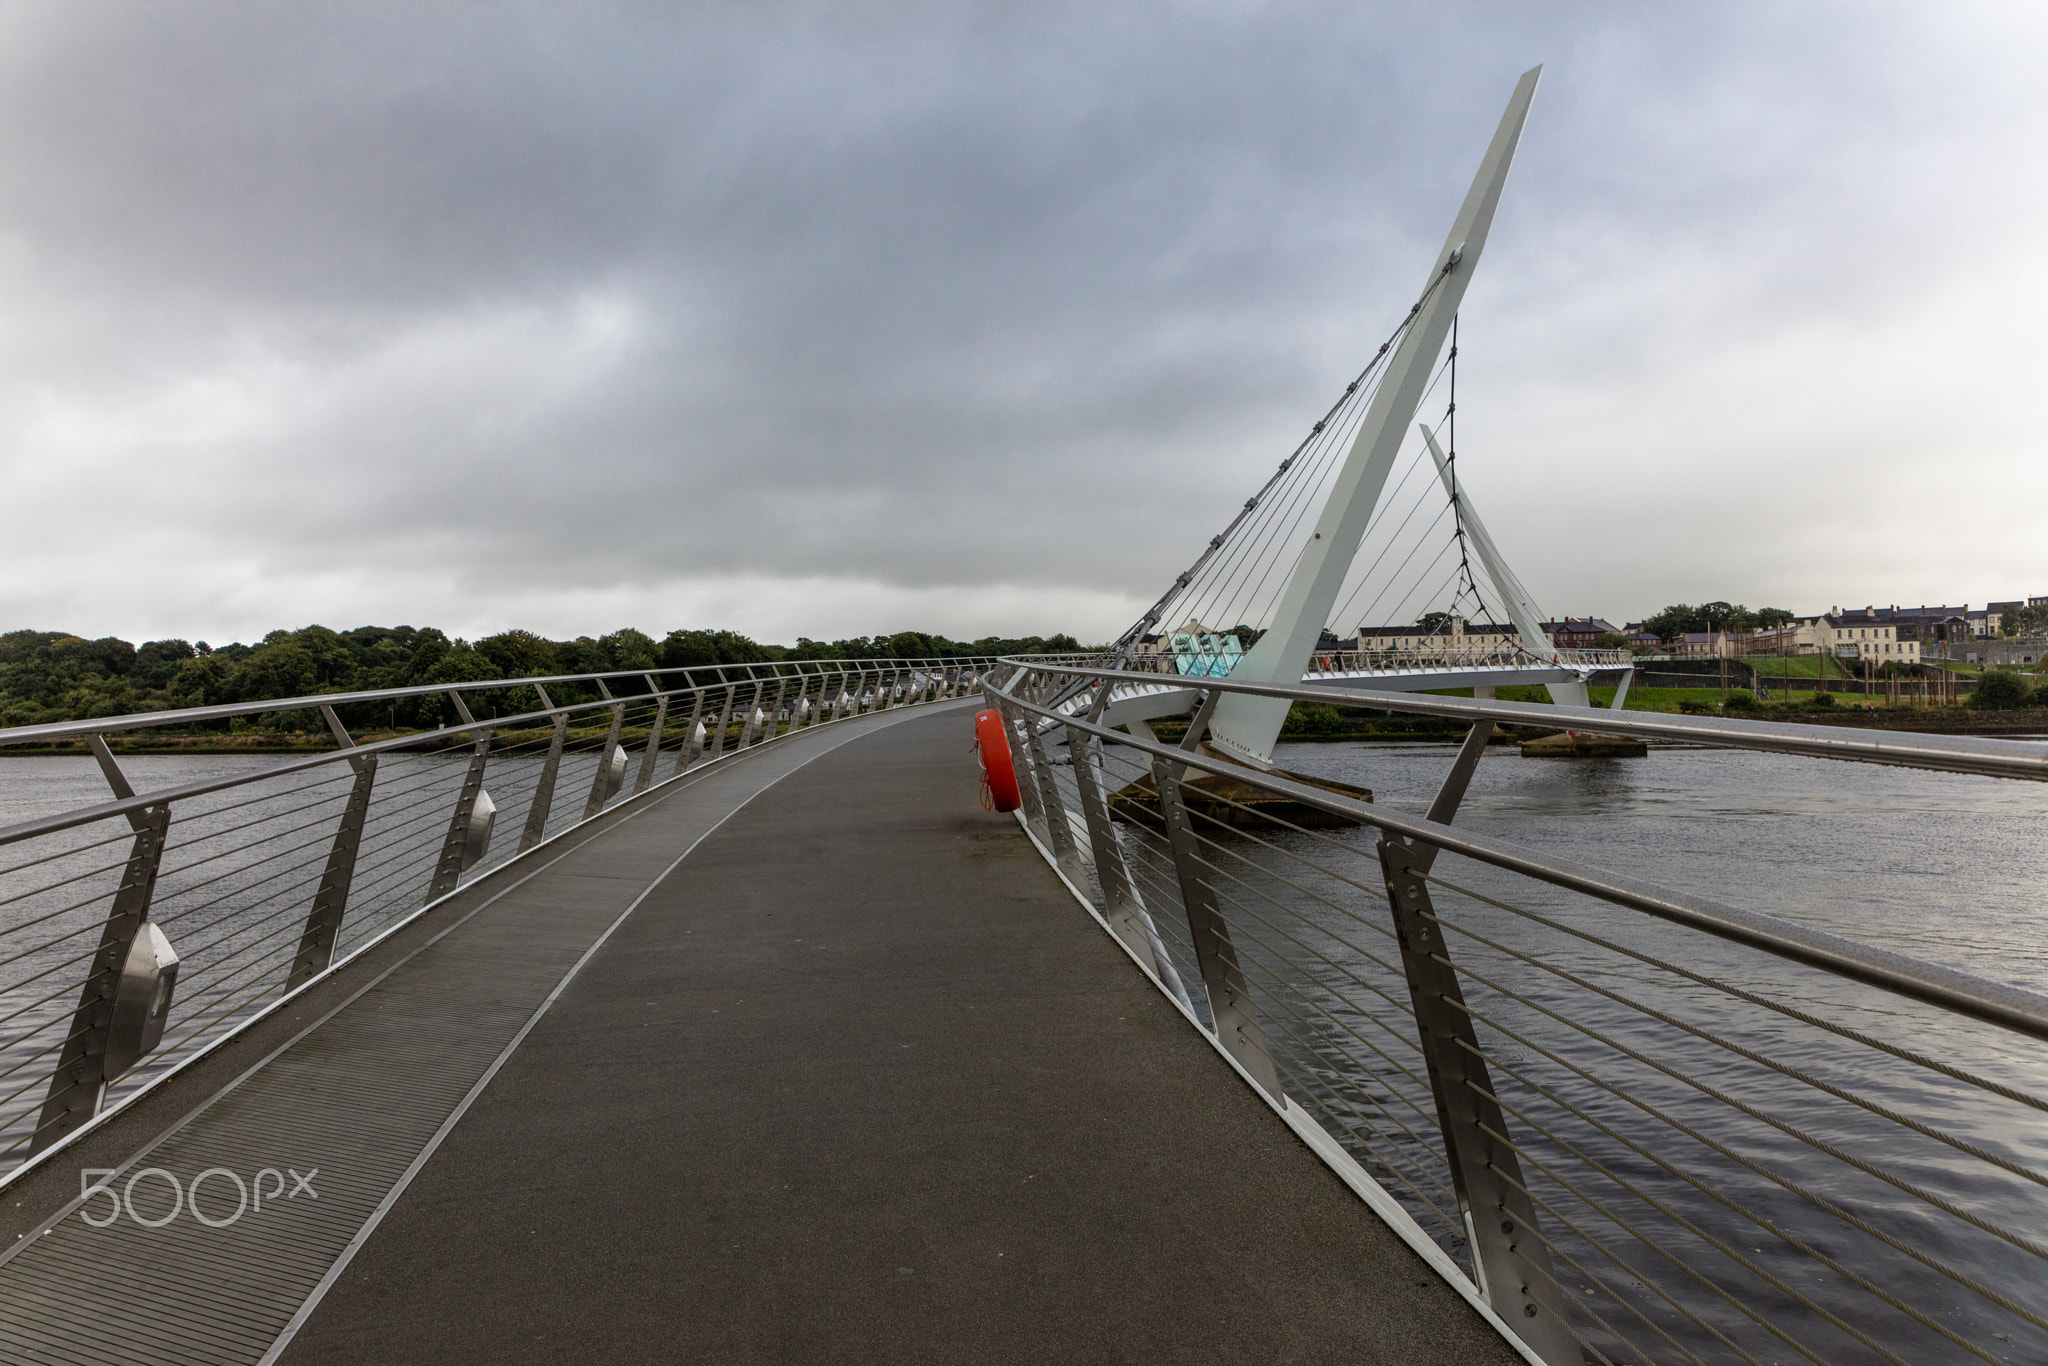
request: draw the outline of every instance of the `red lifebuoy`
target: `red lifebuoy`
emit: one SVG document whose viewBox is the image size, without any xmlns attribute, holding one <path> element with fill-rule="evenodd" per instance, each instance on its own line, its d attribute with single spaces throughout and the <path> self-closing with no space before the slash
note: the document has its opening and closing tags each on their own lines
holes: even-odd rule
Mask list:
<svg viewBox="0 0 2048 1366">
<path fill-rule="evenodd" d="M 977 750 L 983 770 L 982 799 L 984 807 L 998 812 L 1014 812 L 1022 803 L 1006 729 L 1001 713 L 993 708 L 978 712 L 975 719 Z"/>
</svg>

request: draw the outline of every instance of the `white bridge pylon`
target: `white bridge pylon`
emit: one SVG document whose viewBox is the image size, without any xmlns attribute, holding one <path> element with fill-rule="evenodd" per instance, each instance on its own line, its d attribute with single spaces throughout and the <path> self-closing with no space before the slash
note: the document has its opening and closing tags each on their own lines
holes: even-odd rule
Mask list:
<svg viewBox="0 0 2048 1366">
<path fill-rule="evenodd" d="M 1482 652 L 1443 651 L 1397 657 L 1382 651 L 1330 653 L 1319 649 L 1329 617 L 1370 525 L 1484 247 L 1542 68 L 1522 75 L 1410 317 L 1372 395 L 1314 526 L 1280 591 L 1267 629 L 1230 670 L 1232 680 L 1399 691 L 1544 683 L 1556 704 L 1586 707 L 1589 680 L 1611 676 L 1618 684 L 1613 706 L 1621 706 L 1632 671 L 1625 652 L 1559 650 L 1543 630 L 1535 604 L 1500 555 L 1428 428 L 1422 434 L 1462 526 L 1516 629 L 1522 648 Z M 1220 751 L 1256 767 L 1267 767 L 1290 705 L 1287 699 L 1228 693 L 1219 700 L 1207 737 Z M 1163 678 L 1117 685 L 1105 713 L 1107 724 L 1145 720 L 1185 710 L 1196 695 L 1187 685 Z M 1166 605 L 1164 600 L 1133 632 L 1142 631 Z M 1212 554 L 1230 533 L 1211 542 Z"/>
</svg>

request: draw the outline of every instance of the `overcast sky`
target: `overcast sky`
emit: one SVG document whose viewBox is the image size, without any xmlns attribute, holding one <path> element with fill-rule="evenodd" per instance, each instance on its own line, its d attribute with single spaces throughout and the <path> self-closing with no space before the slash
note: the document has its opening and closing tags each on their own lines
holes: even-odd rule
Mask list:
<svg viewBox="0 0 2048 1366">
<path fill-rule="evenodd" d="M 0 7 L 0 628 L 244 640 L 281 625 L 434 624 L 471 636 L 518 625 L 554 635 L 712 625 L 778 641 L 908 629 L 1111 637 L 1147 605 L 1297 441 L 1413 300 L 1519 72 L 1546 72 L 1461 328 L 1459 462 L 1510 562 L 1549 611 L 1625 617 L 1712 597 L 1788 607 L 1970 601 L 2048 592 L 2048 256 L 2048 22 L 2027 6 L 1831 4 L 746 5 L 60 4 Z"/>
</svg>

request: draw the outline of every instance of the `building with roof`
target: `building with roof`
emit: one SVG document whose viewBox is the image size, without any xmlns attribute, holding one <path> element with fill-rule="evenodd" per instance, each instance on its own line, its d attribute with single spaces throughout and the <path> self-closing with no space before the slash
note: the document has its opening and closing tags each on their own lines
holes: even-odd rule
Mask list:
<svg viewBox="0 0 2048 1366">
<path fill-rule="evenodd" d="M 1541 623 L 1542 628 L 1560 649 L 1587 649 L 1598 648 L 1597 642 L 1600 635 L 1623 634 L 1616 626 L 1603 618 L 1590 617 L 1581 619 L 1568 618 Z"/>
</svg>

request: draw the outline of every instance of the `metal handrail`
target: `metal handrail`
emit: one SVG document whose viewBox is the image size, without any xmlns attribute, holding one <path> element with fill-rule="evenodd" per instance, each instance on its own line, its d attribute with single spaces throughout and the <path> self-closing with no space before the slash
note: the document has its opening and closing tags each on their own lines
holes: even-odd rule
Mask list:
<svg viewBox="0 0 2048 1366">
<path fill-rule="evenodd" d="M 1555 668 L 1600 671 L 1635 667 L 1635 656 L 1628 650 L 1559 649 L 1546 656 L 1517 645 L 1495 646 L 1365 649 L 1322 651 L 1311 657 L 1311 672 L 1332 673 L 1357 672 L 1384 672 L 1423 667 L 1468 668 L 1479 666 L 1536 670 Z"/>
<path fill-rule="evenodd" d="M 1920 1361 L 2033 1359 L 2048 1342 L 2048 1311 L 2029 1290 L 2048 1274 L 2048 1158 L 2037 1139 L 2048 1093 L 2036 1043 L 2048 1039 L 2048 996 L 1451 825 L 1495 722 L 1507 720 L 2039 781 L 2045 745 L 1688 718 L 1639 721 L 1609 711 L 1155 675 L 1086 661 L 1008 658 L 983 686 L 1011 734 L 1026 831 L 1075 896 L 1292 1127 L 1529 1359 L 1564 1366 L 1591 1360 L 1775 1359 Z M 1473 723 L 1426 817 L 1393 811 L 1199 746 L 1214 706 L 1228 692 L 1454 717 Z M 1166 704 L 1195 714 L 1179 745 L 1161 744 L 1142 723 Z M 1468 860 L 1455 878 L 1434 867 L 1440 854 Z M 1368 829 L 1362 841 L 1327 825 Z"/>
<path fill-rule="evenodd" d="M 429 731 L 408 732 L 382 740 L 319 752 L 250 773 L 225 775 L 0 827 L 0 846 L 226 789 L 271 780 L 286 774 L 381 753 L 412 750 L 434 741 L 456 739 L 486 728 L 507 729 L 551 721 L 554 717 L 582 711 L 605 711 L 624 702 L 636 703 L 681 697 L 735 685 L 724 681 L 608 699 L 601 698 L 535 711 L 456 724 Z M 324 695 L 60 724 L 86 736 L 139 728 L 153 718 L 156 724 L 170 726 L 260 712 L 295 710 L 427 694 L 444 694 L 456 685 L 351 694 Z M 796 678 L 887 669 L 983 669 L 995 661 L 986 656 L 954 661 L 845 661 L 849 667 L 781 678 Z M 463 685 L 469 691 L 644 675 L 644 671 L 630 674 L 590 674 Z M 43 731 L 45 726 L 0 730 L 0 745 L 48 739 L 47 735 L 22 736 L 22 731 Z"/>
<path fill-rule="evenodd" d="M 1655 916 L 2048 1041 L 2048 996 L 1918 959 L 1585 864 L 1558 859 L 1516 843 L 1401 814 L 1270 773 L 1118 731 L 1032 703 L 998 685 L 1008 703 L 1069 730 L 1079 730 L 1102 741 L 1243 783 L 1399 836 Z M 1225 680 L 1202 680 L 1199 688 L 1292 695 L 1251 684 L 1227 689 Z M 1531 710 L 1599 711 L 1573 707 Z M 1047 668 L 1047 672 L 1070 673 L 1083 671 Z"/>
<path fill-rule="evenodd" d="M 679 689 L 665 690 L 668 695 L 740 681 L 756 681 L 753 669 L 775 670 L 794 669 L 793 673 L 769 672 L 768 679 L 806 677 L 805 666 L 814 666 L 813 674 L 892 668 L 982 668 L 995 661 L 991 656 L 910 659 L 836 660 L 792 660 L 744 664 L 704 665 L 410 685 L 396 688 L 271 699 L 6 728 L 0 728 L 0 746 L 191 724 L 273 712 L 508 689 L 513 687 L 596 682 L 616 679 L 639 680 L 677 674 L 719 673 L 716 683 L 689 683 Z M 747 670 L 745 680 L 729 680 L 723 676 L 725 670 Z M 631 693 L 631 699 L 663 695 L 658 693 Z M 596 705 L 628 699 L 599 699 Z"/>
<path fill-rule="evenodd" d="M 1702 745 L 2033 781 L 2048 781 L 2048 742 L 1919 733 L 1781 722 L 1620 711 L 1604 708 L 1493 701 L 1358 689 L 1244 682 L 1232 679 L 1177 675 L 1179 686 L 1203 691 L 1216 690 L 1355 708 L 1362 707 L 1427 716 L 1688 742 Z M 1159 675 L 1097 669 L 1033 657 L 1011 657 L 1003 662 L 1075 679 L 1129 683 L 1157 690 Z"/>
<path fill-rule="evenodd" d="M 0 878 L 0 1170 L 79 1132 L 134 1096 L 142 1080 L 192 1057 L 276 1002 L 481 875 L 700 765 L 869 711 L 970 696 L 994 660 L 974 657 L 789 662 L 488 680 L 276 699 L 0 730 L 0 746 L 86 738 L 113 797 L 0 827 L 0 846 L 25 849 Z M 105 735 L 298 709 L 321 712 L 336 746 L 147 791 L 134 791 Z M 453 698 L 460 721 L 359 744 L 346 732 L 337 707 L 436 694 Z M 487 718 L 473 717 L 463 695 L 534 686 L 542 708 Z M 625 679 L 644 691 L 562 702 L 546 688 Z M 141 1017 L 126 1014 L 135 999 L 160 1002 Z M 108 846 L 132 839 L 127 857 L 110 861 Z M 511 817 L 525 816 L 513 851 Z M 107 821 L 119 834 L 96 838 Z"/>
</svg>

